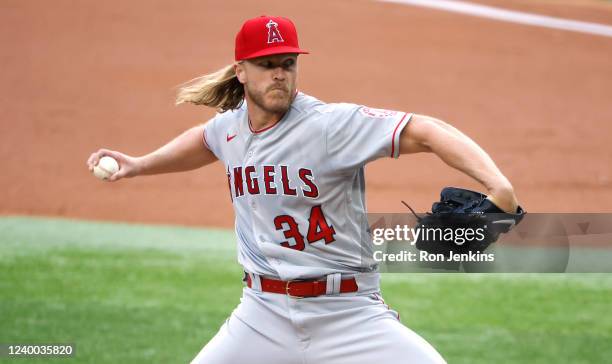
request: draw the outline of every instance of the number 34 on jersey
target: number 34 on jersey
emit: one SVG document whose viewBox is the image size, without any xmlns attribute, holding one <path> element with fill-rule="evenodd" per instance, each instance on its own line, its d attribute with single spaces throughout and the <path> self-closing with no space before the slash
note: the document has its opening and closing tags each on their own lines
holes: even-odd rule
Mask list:
<svg viewBox="0 0 612 364">
<path fill-rule="evenodd" d="M 298 193 L 304 197 L 313 199 L 318 197 L 319 190 L 314 180 L 313 172 L 306 168 L 301 168 L 296 172 L 300 183 L 293 185 L 288 174 L 288 167 L 268 165 L 257 167 L 251 165 L 243 167 L 235 167 L 227 170 L 228 184 L 231 199 L 240 198 L 246 194 L 255 195 L 275 195 L 298 196 Z M 282 232 L 287 241 L 282 242 L 281 246 L 297 250 L 304 250 L 306 243 L 311 244 L 321 240 L 328 244 L 335 240 L 335 229 L 327 222 L 321 205 L 316 205 L 311 208 L 308 218 L 308 227 L 306 237 L 300 233 L 298 224 L 293 216 L 285 214 L 274 217 L 273 222 L 275 229 Z M 280 184 L 274 179 L 278 175 Z"/>
</svg>

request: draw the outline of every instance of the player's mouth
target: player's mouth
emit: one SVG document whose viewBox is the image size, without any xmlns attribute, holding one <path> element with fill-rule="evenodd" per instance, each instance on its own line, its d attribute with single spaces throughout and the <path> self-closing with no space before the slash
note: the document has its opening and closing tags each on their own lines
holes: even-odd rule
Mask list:
<svg viewBox="0 0 612 364">
<path fill-rule="evenodd" d="M 288 93 L 288 89 L 285 87 L 279 86 L 275 86 L 277 87 L 271 87 L 268 91 L 268 92 L 279 91 L 280 91 L 286 94 Z"/>
</svg>

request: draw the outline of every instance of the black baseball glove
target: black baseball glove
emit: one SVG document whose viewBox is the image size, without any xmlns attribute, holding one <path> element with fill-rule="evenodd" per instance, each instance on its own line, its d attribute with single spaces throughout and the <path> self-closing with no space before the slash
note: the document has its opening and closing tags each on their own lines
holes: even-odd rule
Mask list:
<svg viewBox="0 0 612 364">
<path fill-rule="evenodd" d="M 404 203 L 417 217 L 418 225 L 415 227 L 421 231 L 416 239 L 416 248 L 431 253 L 440 253 L 448 256 L 451 251 L 455 253 L 482 252 L 491 244 L 498 240 L 500 234 L 507 232 L 521 221 L 525 214 L 524 210 L 519 206 L 515 213 L 507 213 L 499 208 L 483 194 L 470 190 L 452 187 L 445 187 L 441 192 L 440 202 L 435 202 L 432 206 L 432 211 L 423 216 L 418 216 L 408 205 Z"/>
</svg>

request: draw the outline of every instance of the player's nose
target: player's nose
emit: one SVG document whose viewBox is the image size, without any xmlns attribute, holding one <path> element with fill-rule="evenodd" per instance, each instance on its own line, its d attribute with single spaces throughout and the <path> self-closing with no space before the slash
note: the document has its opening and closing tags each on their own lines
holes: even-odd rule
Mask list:
<svg viewBox="0 0 612 364">
<path fill-rule="evenodd" d="M 281 66 L 274 68 L 272 74 L 274 80 L 281 80 L 281 81 L 286 79 L 286 75 L 285 71 Z"/>
</svg>

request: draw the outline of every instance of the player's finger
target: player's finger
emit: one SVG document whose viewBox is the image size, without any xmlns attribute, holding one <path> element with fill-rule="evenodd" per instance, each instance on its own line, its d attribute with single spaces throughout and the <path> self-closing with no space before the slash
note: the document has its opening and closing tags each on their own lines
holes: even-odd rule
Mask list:
<svg viewBox="0 0 612 364">
<path fill-rule="evenodd" d="M 118 161 L 121 166 L 121 161 L 123 161 L 122 154 L 118 152 L 101 148 L 103 149 L 100 149 L 96 152 L 91 155 L 89 160 L 88 163 L 90 166 L 90 170 L 92 170 L 94 166 L 96 166 L 101 158 L 105 156 L 109 156 L 113 158 Z"/>
<path fill-rule="evenodd" d="M 120 166 L 120 169 L 108 178 L 109 181 L 113 182 L 118 180 L 126 176 L 127 172 L 127 169 Z"/>
<path fill-rule="evenodd" d="M 105 148 L 104 152 L 104 156 L 109 156 L 116 160 L 120 165 L 121 165 L 123 161 L 125 161 L 124 155 L 121 153 L 116 151 L 110 150 L 106 150 Z"/>
<path fill-rule="evenodd" d="M 92 165 L 92 167 L 98 164 L 99 160 L 99 159 L 108 154 L 109 151 L 105 149 L 100 149 L 96 152 L 92 153 L 92 154 L 90 157 L 88 162 Z"/>
<path fill-rule="evenodd" d="M 94 156 L 92 153 L 87 160 L 86 163 L 87 165 L 89 170 L 92 171 L 93 169 L 93 165 L 94 167 L 93 160 Z"/>
<path fill-rule="evenodd" d="M 113 175 L 108 178 L 111 181 L 116 181 L 121 179 L 127 176 L 130 171 L 130 166 L 125 164 L 120 163 L 119 165 L 119 169 L 117 172 L 113 173 Z"/>
<path fill-rule="evenodd" d="M 93 169 L 93 167 L 97 165 L 101 156 L 100 157 L 99 152 L 93 152 L 89 157 L 87 161 L 87 164 L 91 172 Z"/>
<path fill-rule="evenodd" d="M 104 156 L 109 156 L 115 158 L 120 157 L 122 154 L 116 151 L 107 149 L 99 149 L 99 150 L 97 153 L 99 158 L 103 157 Z"/>
</svg>

